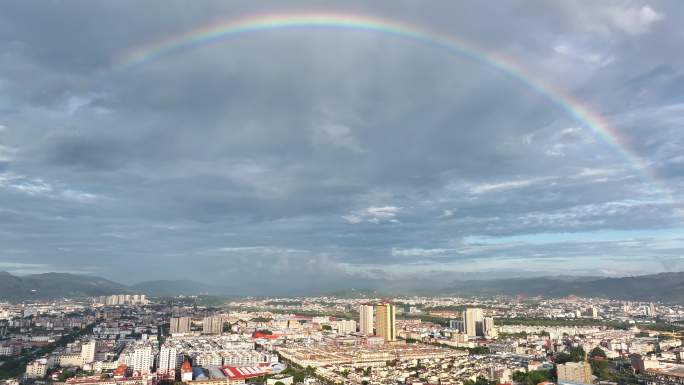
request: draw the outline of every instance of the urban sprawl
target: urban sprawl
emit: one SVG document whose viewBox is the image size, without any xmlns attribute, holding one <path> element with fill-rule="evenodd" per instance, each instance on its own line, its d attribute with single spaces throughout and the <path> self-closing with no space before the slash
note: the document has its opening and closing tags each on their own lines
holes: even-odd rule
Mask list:
<svg viewBox="0 0 684 385">
<path fill-rule="evenodd" d="M 0 384 L 111 385 L 229 385 L 250 383 L 272 385 L 326 385 L 435 384 L 480 385 L 511 384 L 526 385 L 625 384 L 666 385 L 684 384 L 683 306 L 666 304 L 569 297 L 560 299 L 528 298 L 464 298 L 454 297 L 342 298 L 334 297 L 221 299 L 214 297 L 150 298 L 142 294 L 123 294 L 93 298 L 29 303 L 0 303 Z"/>
</svg>

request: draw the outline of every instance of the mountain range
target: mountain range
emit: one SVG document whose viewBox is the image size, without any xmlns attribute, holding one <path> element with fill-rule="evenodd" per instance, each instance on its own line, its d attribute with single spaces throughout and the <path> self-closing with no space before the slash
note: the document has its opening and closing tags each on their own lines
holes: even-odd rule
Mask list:
<svg viewBox="0 0 684 385">
<path fill-rule="evenodd" d="M 555 297 L 562 297 L 572 295 L 611 298 L 625 300 L 657 301 L 673 303 L 684 303 L 684 272 L 677 272 L 616 278 L 551 276 L 528 278 L 461 280 L 453 282 L 438 289 L 432 288 L 418 291 L 414 288 L 402 290 L 396 289 L 388 290 L 389 284 L 378 281 L 369 282 L 369 286 L 358 291 L 390 296 L 398 294 L 445 295 L 467 295 L 480 296 L 509 295 Z M 125 285 L 100 277 L 62 273 L 49 273 L 20 276 L 15 276 L 7 272 L 0 272 L 0 300 L 20 301 L 24 300 L 98 296 L 102 295 L 134 293 L 143 293 L 149 296 L 165 296 L 206 294 L 211 295 L 245 295 L 254 293 L 241 293 L 238 289 L 213 285 L 187 280 L 159 280 L 142 282 L 132 285 Z M 275 296 L 283 293 L 270 293 Z M 319 292 L 310 295 L 327 293 Z"/>
<path fill-rule="evenodd" d="M 198 294 L 220 294 L 214 287 L 193 281 L 179 280 L 167 280 L 147 281 L 128 286 L 101 277 L 63 273 L 49 273 L 20 276 L 15 276 L 3 271 L 0 274 L 0 300 L 8 300 L 15 301 L 37 299 L 48 299 L 86 297 L 119 294 L 146 294 L 150 296 L 172 296 L 185 294 L 189 295 Z"/>
</svg>

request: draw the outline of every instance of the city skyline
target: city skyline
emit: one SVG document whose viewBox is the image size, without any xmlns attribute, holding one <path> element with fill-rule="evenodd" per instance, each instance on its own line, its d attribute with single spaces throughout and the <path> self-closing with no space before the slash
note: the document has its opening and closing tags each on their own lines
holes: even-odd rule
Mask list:
<svg viewBox="0 0 684 385">
<path fill-rule="evenodd" d="M 369 282 L 444 287 L 456 280 L 551 276 L 627 276 L 684 271 L 684 126 L 682 3 L 655 1 L 609 1 L 593 4 L 565 1 L 496 3 L 431 3 L 429 7 L 393 2 L 209 2 L 190 10 L 185 2 L 6 2 L 0 17 L 0 268 L 14 275 L 61 271 L 102 277 L 126 284 L 156 280 L 189 280 L 236 289 L 257 284 L 263 292 L 318 293 L 367 288 Z"/>
</svg>

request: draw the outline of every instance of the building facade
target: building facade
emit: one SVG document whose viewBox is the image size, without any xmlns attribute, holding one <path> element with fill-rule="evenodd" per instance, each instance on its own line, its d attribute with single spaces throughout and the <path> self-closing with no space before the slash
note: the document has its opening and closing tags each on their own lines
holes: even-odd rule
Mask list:
<svg viewBox="0 0 684 385">
<path fill-rule="evenodd" d="M 557 365 L 558 384 L 567 383 L 592 384 L 592 378 L 591 365 L 587 362 L 568 362 L 564 364 Z"/>
<path fill-rule="evenodd" d="M 359 308 L 359 332 L 364 335 L 373 335 L 373 306 L 369 304 L 361 304 Z"/>
<path fill-rule="evenodd" d="M 381 303 L 376 306 L 377 330 L 377 335 L 383 337 L 386 342 L 396 341 L 396 309 L 394 305 L 390 303 Z"/>
</svg>

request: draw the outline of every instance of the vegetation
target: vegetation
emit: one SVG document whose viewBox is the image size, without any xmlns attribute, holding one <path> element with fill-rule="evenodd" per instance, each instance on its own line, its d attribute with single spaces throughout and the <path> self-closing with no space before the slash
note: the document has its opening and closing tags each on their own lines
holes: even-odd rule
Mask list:
<svg viewBox="0 0 684 385">
<path fill-rule="evenodd" d="M 597 319 L 565 319 L 543 318 L 497 318 L 495 322 L 499 325 L 516 325 L 539 326 L 601 326 L 612 327 L 612 328 L 625 330 L 630 327 L 627 323 L 616 321 L 608 321 Z"/>
<path fill-rule="evenodd" d="M 585 360 L 586 353 L 582 347 L 574 347 L 568 352 L 562 352 L 557 354 L 555 360 L 555 364 L 562 364 L 568 362 L 580 362 Z"/>
<path fill-rule="evenodd" d="M 483 377 L 476 377 L 478 378 L 474 381 L 470 380 L 465 380 L 462 385 L 496 385 L 497 381 L 490 381 Z"/>
<path fill-rule="evenodd" d="M 404 314 L 396 316 L 399 319 L 419 319 L 423 322 L 429 322 L 443 326 L 448 326 L 449 318 L 446 318 L 432 315 L 424 314 Z"/>
<path fill-rule="evenodd" d="M 524 385 L 536 385 L 541 382 L 550 381 L 555 381 L 555 379 L 552 372 L 548 371 L 540 370 L 536 370 L 534 371 L 524 372 L 518 371 L 514 372 L 512 376 L 514 381 Z"/>
<path fill-rule="evenodd" d="M 684 331 L 684 327 L 677 325 L 661 322 L 654 323 L 641 323 L 636 325 L 641 329 L 654 331 L 665 332 L 675 332 Z"/>
<path fill-rule="evenodd" d="M 265 303 L 266 306 L 303 306 L 303 301 L 290 300 L 288 301 L 270 301 Z"/>
<path fill-rule="evenodd" d="M 599 347 L 597 345 L 590 353 L 590 354 L 592 358 L 603 358 L 605 359 L 607 357 L 605 351 Z"/>
<path fill-rule="evenodd" d="M 528 335 L 527 332 L 523 331 L 522 332 L 514 333 L 499 333 L 498 337 L 502 339 L 509 338 L 527 338 Z"/>
<path fill-rule="evenodd" d="M 478 346 L 473 348 L 468 348 L 469 353 L 473 355 L 483 355 L 488 354 L 490 353 L 490 349 L 487 347 L 482 346 Z"/>
</svg>

